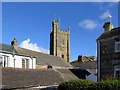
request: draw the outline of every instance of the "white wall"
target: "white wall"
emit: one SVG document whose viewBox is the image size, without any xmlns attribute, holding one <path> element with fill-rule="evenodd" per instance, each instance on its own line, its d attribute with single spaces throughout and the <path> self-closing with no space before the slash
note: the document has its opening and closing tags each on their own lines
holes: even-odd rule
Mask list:
<svg viewBox="0 0 120 90">
<path fill-rule="evenodd" d="M 36 67 L 36 58 L 33 58 L 33 69 L 37 68 Z"/>
<path fill-rule="evenodd" d="M 86 80 L 90 80 L 96 82 L 97 82 L 97 76 L 96 76 L 93 74 L 88 75 L 90 76 L 86 76 Z"/>
<path fill-rule="evenodd" d="M 15 62 L 15 68 L 22 68 L 22 60 L 21 56 L 14 55 L 16 56 L 14 56 Z"/>
<path fill-rule="evenodd" d="M 86 69 L 87 71 L 91 73 L 88 77 L 86 74 L 86 80 L 90 80 L 96 82 L 97 82 L 97 76 L 93 74 L 97 74 L 97 69 Z"/>
</svg>

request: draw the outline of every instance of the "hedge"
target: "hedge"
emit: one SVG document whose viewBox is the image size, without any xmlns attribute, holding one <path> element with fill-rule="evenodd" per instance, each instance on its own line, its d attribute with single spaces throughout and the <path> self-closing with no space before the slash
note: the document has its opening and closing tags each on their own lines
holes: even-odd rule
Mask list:
<svg viewBox="0 0 120 90">
<path fill-rule="evenodd" d="M 89 86 L 91 85 L 91 86 L 95 84 L 93 81 L 85 80 L 80 80 L 82 79 L 78 80 L 72 80 L 65 82 L 61 83 L 58 87 L 58 90 L 88 90 Z"/>
<path fill-rule="evenodd" d="M 120 80 L 105 80 L 107 81 L 103 81 L 96 83 L 97 89 L 94 90 L 120 90 Z"/>
<path fill-rule="evenodd" d="M 64 82 L 60 84 L 59 83 L 58 90 L 120 90 L 120 80 L 109 80 L 98 82 L 97 83 L 87 80 L 83 80 L 79 79 L 81 80 L 72 80 Z"/>
</svg>

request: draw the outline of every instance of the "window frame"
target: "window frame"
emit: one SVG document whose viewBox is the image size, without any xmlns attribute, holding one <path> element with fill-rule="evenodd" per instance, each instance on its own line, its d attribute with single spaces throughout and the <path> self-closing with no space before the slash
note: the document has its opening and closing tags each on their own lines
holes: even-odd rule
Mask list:
<svg viewBox="0 0 120 90">
<path fill-rule="evenodd" d="M 0 66 L 3 66 L 3 60 L 4 58 L 1 54 L 0 59 L 1 57 Z"/>
<path fill-rule="evenodd" d="M 118 45 L 120 48 L 120 41 L 115 41 L 115 52 L 120 52 L 120 49 L 118 49 Z"/>
<path fill-rule="evenodd" d="M 120 78 L 120 73 L 117 74 L 117 72 L 120 72 L 120 64 L 116 64 L 118 65 L 114 65 L 114 78 Z"/>
<path fill-rule="evenodd" d="M 9 56 L 5 55 L 1 55 L 0 57 L 2 57 L 2 62 L 1 66 L 4 67 L 8 67 L 9 65 Z"/>
<path fill-rule="evenodd" d="M 27 58 L 22 58 L 22 68 L 28 68 L 29 68 L 29 59 Z M 23 66 L 23 60 L 24 62 L 24 67 Z"/>
</svg>

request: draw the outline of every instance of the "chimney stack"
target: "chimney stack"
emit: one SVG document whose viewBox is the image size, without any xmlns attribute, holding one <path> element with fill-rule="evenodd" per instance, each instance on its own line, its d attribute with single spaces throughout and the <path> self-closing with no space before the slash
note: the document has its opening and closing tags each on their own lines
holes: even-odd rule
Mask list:
<svg viewBox="0 0 120 90">
<path fill-rule="evenodd" d="M 110 22 L 105 22 L 104 27 L 103 25 L 104 31 L 104 32 L 111 31 L 109 30 L 113 29 L 113 24 Z"/>
<path fill-rule="evenodd" d="M 78 58 L 78 62 L 82 62 L 82 55 L 79 55 Z"/>
<path fill-rule="evenodd" d="M 12 46 L 17 46 L 18 44 L 16 39 L 15 37 L 11 43 Z"/>
</svg>

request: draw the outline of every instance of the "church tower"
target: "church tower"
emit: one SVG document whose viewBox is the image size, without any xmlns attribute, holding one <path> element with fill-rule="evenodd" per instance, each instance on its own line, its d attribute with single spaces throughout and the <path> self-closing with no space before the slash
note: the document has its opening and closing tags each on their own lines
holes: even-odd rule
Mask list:
<svg viewBox="0 0 120 90">
<path fill-rule="evenodd" d="M 60 30 L 59 27 L 59 21 L 57 20 L 53 20 L 52 23 L 52 30 L 50 34 L 50 55 L 58 56 L 62 58 L 68 62 L 70 62 L 70 29 L 68 26 L 68 30 Z"/>
</svg>

